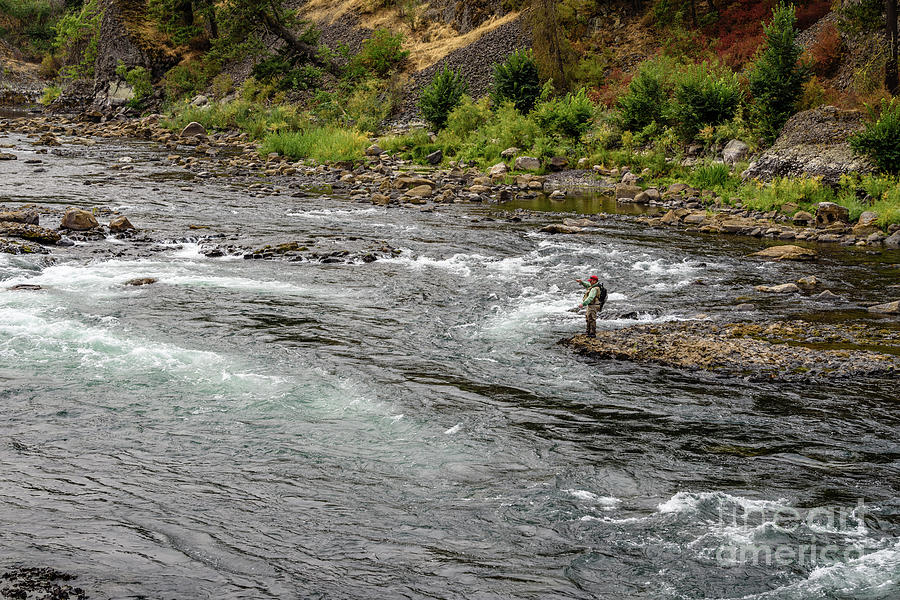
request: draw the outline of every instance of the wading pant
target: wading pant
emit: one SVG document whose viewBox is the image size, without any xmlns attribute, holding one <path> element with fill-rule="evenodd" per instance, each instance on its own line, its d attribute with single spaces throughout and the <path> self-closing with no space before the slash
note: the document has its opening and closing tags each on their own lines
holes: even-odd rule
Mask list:
<svg viewBox="0 0 900 600">
<path fill-rule="evenodd" d="M 602 307 L 600 304 L 593 304 L 586 307 L 586 330 L 587 335 L 592 336 L 596 334 L 596 323 L 597 317 Z"/>
</svg>

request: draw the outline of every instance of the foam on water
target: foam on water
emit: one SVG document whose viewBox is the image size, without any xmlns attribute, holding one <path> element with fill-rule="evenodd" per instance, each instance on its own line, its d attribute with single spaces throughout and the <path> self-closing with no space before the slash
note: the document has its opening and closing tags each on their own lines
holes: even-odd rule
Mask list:
<svg viewBox="0 0 900 600">
<path fill-rule="evenodd" d="M 900 597 L 900 541 L 892 546 L 860 556 L 813 568 L 805 579 L 763 593 L 744 596 L 741 600 L 797 600 L 813 598 L 844 598 L 858 600 L 893 600 Z"/>
<path fill-rule="evenodd" d="M 325 286 L 314 287 L 300 286 L 281 280 L 261 280 L 235 276 L 223 276 L 208 274 L 211 267 L 203 263 L 186 262 L 128 261 L 113 260 L 83 265 L 64 264 L 51 266 L 36 275 L 13 277 L 6 282 L 9 286 L 23 283 L 40 285 L 50 292 L 58 292 L 86 294 L 92 297 L 115 297 L 142 292 L 141 288 L 131 288 L 124 286 L 125 282 L 133 278 L 152 277 L 159 279 L 160 284 L 202 288 L 206 287 L 262 293 L 332 297 L 336 293 Z"/>
</svg>

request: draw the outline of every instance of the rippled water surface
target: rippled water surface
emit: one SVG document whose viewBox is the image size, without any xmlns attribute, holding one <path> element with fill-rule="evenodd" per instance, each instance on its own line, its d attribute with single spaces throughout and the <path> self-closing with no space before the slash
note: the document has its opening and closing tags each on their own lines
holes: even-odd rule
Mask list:
<svg viewBox="0 0 900 600">
<path fill-rule="evenodd" d="M 611 217 L 596 234 L 553 237 L 488 206 L 386 209 L 313 192 L 261 197 L 227 180 L 187 178 L 150 146 L 106 142 L 40 155 L 45 173 L 23 163 L 34 151 L 22 137 L 5 135 L 21 160 L 0 164 L 0 199 L 7 206 L 29 203 L 116 207 L 163 245 L 156 251 L 111 239 L 58 250 L 50 257 L 0 255 L 2 288 L 24 282 L 43 286 L 39 293 L 0 291 L 0 566 L 47 564 L 75 574 L 93 597 L 134 598 L 896 598 L 900 597 L 900 425 L 895 381 L 854 381 L 805 385 L 762 384 L 648 366 L 578 359 L 555 342 L 583 329 L 583 317 L 568 311 L 581 297 L 574 278 L 597 273 L 612 292 L 601 327 L 691 318 L 761 318 L 733 311 L 746 295 L 774 318 L 829 317 L 836 309 L 862 319 L 855 306 L 896 297 L 897 269 L 862 253 L 828 253 L 813 265 L 763 263 L 743 258 L 764 242 L 651 230 Z M 191 224 L 211 225 L 200 233 L 251 246 L 322 237 L 385 242 L 404 251 L 399 257 L 363 265 L 205 258 L 189 240 Z M 835 307 L 796 297 L 756 298 L 753 285 L 789 281 L 812 273 L 853 303 Z M 160 283 L 135 289 L 122 284 L 135 277 L 157 277 Z M 127 154 L 135 169 L 120 173 L 107 167 Z M 615 318 L 637 310 L 637 319 Z"/>
</svg>

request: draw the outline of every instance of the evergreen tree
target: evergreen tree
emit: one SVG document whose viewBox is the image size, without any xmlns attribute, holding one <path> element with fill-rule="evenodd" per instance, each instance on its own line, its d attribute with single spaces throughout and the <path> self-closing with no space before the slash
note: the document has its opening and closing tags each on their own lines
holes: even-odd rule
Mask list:
<svg viewBox="0 0 900 600">
<path fill-rule="evenodd" d="M 811 75 L 809 65 L 800 61 L 802 48 L 797 41 L 796 17 L 794 6 L 781 3 L 773 11 L 773 17 L 770 23 L 764 26 L 766 41 L 764 48 L 757 58 L 749 79 L 750 89 L 753 96 L 756 116 L 767 139 L 773 140 L 789 117 L 793 115 L 803 92 L 803 87 Z"/>
</svg>

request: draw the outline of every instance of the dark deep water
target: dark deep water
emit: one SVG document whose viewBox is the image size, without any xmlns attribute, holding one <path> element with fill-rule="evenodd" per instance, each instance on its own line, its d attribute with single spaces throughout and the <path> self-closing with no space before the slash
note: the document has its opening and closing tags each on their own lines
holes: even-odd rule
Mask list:
<svg viewBox="0 0 900 600">
<path fill-rule="evenodd" d="M 651 230 L 610 218 L 598 234 L 556 237 L 537 233 L 534 224 L 509 223 L 487 206 L 439 206 L 434 212 L 376 207 L 327 196 L 258 198 L 224 180 L 190 180 L 149 145 L 101 141 L 95 146 L 66 145 L 56 154 L 39 155 L 46 173 L 23 163 L 34 151 L 22 136 L 0 135 L 21 160 L 0 163 L 0 199 L 6 207 L 24 203 L 113 207 L 169 245 L 157 253 L 113 240 L 54 250 L 53 258 L 0 255 L 2 288 L 27 281 L 46 288 L 34 293 L 0 291 L 0 566 L 48 565 L 73 573 L 93 598 L 649 598 L 900 599 L 900 422 L 896 381 L 850 381 L 812 385 L 763 384 L 623 363 L 586 361 L 554 344 L 584 327 L 582 317 L 567 311 L 581 298 L 573 278 L 598 273 L 612 291 L 606 314 L 640 311 L 645 322 L 693 317 L 737 318 L 732 307 L 749 295 L 774 318 L 826 317 L 847 307 L 791 297 L 757 298 L 752 286 L 816 274 L 831 289 L 861 304 L 895 299 L 900 270 L 862 253 L 828 253 L 814 265 L 765 263 L 742 258 L 764 242 Z M 399 258 L 354 265 L 209 259 L 180 237 L 217 233 L 251 245 L 323 237 L 382 240 L 405 250 Z M 123 287 L 128 278 L 159 277 L 152 287 Z M 108 170 L 122 156 L 133 157 L 133 172 Z M 600 326 L 618 327 L 635 321 L 609 319 Z M 211 230 L 188 231 L 189 224 L 213 225 Z"/>
</svg>

